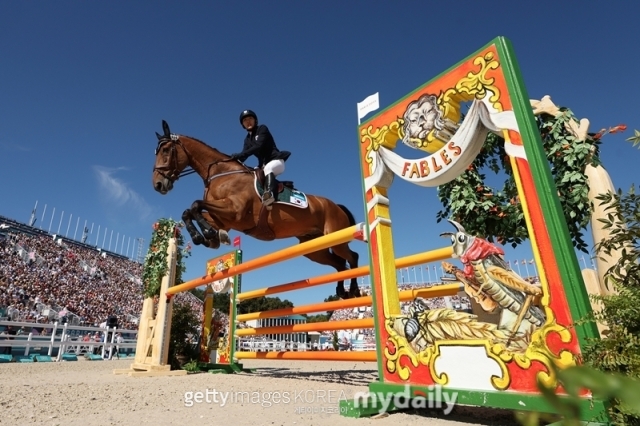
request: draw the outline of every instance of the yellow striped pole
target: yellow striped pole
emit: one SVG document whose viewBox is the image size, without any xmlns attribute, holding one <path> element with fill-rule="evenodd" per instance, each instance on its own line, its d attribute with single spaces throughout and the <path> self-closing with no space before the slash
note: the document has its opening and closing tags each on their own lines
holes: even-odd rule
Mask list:
<svg viewBox="0 0 640 426">
<path fill-rule="evenodd" d="M 187 291 L 208 284 L 208 283 L 248 272 L 257 269 L 304 255 L 351 241 L 361 235 L 363 228 L 363 224 L 361 223 L 345 229 L 290 247 L 281 250 L 231 267 L 226 270 L 220 271 L 210 275 L 186 282 L 168 289 L 167 295 L 171 295 Z"/>
</svg>

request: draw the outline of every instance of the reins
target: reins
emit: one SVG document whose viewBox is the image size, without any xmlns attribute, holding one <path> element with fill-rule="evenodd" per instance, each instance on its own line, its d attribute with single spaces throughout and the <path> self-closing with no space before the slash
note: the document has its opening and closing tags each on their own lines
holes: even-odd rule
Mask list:
<svg viewBox="0 0 640 426">
<path fill-rule="evenodd" d="M 171 143 L 171 160 L 172 166 L 168 166 L 154 167 L 154 171 L 156 171 L 165 178 L 171 181 L 176 181 L 183 177 L 198 172 L 190 166 L 187 166 L 182 172 L 178 173 L 176 171 L 178 167 L 177 160 L 176 145 L 179 145 L 184 151 L 188 158 L 192 158 L 188 151 L 182 143 L 178 135 L 171 134 L 171 138 L 164 138 L 159 141 L 156 150 L 156 156 L 161 146 L 167 143 Z M 253 171 L 245 166 L 245 170 L 234 170 L 216 174 L 209 176 L 212 167 L 220 163 L 236 161 L 228 157 L 228 159 L 217 160 L 207 165 L 207 177 L 203 179 L 206 188 L 210 182 L 216 178 L 233 174 L 253 172 Z"/>
</svg>

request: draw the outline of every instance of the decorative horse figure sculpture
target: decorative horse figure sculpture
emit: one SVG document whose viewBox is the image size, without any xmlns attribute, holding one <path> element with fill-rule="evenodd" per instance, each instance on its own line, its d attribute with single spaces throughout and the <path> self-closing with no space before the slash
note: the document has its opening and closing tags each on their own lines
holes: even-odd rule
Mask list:
<svg viewBox="0 0 640 426">
<path fill-rule="evenodd" d="M 197 200 L 183 213 L 182 218 L 194 244 L 216 249 L 220 247 L 220 243 L 230 244 L 228 230 L 233 229 L 263 241 L 296 237 L 301 243 L 356 225 L 354 217 L 347 208 L 322 197 L 304 194 L 293 189 L 292 182 L 279 182 L 279 198 L 269 211 L 263 207 L 259 194 L 264 177 L 262 170 L 252 169 L 198 140 L 188 136 L 172 134 L 167 123 L 162 121 L 164 135 L 157 134 L 158 142 L 152 180 L 154 189 L 163 195 L 169 192 L 179 177 L 195 172 L 202 178 L 205 188 L 203 200 Z M 338 271 L 357 268 L 359 255 L 346 243 L 305 255 L 308 259 L 319 264 L 331 266 Z M 344 290 L 344 282 L 339 280 L 335 294 L 343 299 L 360 296 L 356 278 L 351 278 L 349 293 Z M 194 225 L 193 220 L 201 227 L 201 235 Z M 281 198 L 283 191 L 289 195 L 288 199 Z M 184 172 L 189 166 L 193 170 Z"/>
</svg>

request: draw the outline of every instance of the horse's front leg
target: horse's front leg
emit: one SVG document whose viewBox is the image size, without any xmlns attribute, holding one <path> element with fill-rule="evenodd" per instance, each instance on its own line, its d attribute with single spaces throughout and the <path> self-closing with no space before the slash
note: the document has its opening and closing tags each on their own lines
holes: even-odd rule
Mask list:
<svg viewBox="0 0 640 426">
<path fill-rule="evenodd" d="M 182 219 L 188 232 L 191 237 L 192 241 L 195 245 L 200 245 L 205 242 L 205 238 L 198 231 L 194 225 L 192 221 L 193 218 L 191 214 L 191 210 L 187 208 L 182 215 Z"/>
<path fill-rule="evenodd" d="M 199 224 L 201 220 L 208 225 L 212 222 L 218 230 L 217 232 L 220 243 L 230 245 L 231 241 L 226 229 L 234 229 L 241 231 L 250 228 L 255 225 L 243 222 L 242 219 L 247 217 L 251 211 L 242 200 L 235 197 L 227 197 L 227 198 L 203 201 L 198 199 L 192 206 L 192 212 L 196 220 Z M 202 215 L 203 210 L 211 218 L 207 222 Z"/>
<path fill-rule="evenodd" d="M 215 248 L 219 247 L 220 243 L 228 244 L 225 240 L 225 235 L 227 240 L 229 239 L 228 234 L 223 230 L 224 235 L 222 235 L 220 231 L 213 227 L 211 221 L 206 220 L 202 214 L 204 209 L 202 200 L 195 200 L 190 209 L 190 214 L 198 224 L 203 233 L 204 237 L 212 244 L 216 246 Z"/>
</svg>

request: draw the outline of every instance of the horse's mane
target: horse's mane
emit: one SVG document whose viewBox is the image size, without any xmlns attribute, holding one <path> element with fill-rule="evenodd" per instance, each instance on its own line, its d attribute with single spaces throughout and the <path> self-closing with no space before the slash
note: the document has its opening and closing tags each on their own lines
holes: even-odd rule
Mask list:
<svg viewBox="0 0 640 426">
<path fill-rule="evenodd" d="M 184 134 L 182 134 L 178 136 L 182 136 L 190 139 L 192 140 L 203 145 L 208 148 L 224 156 L 229 157 L 231 156 L 215 148 L 198 138 Z M 237 164 L 241 166 L 248 170 L 252 170 L 252 168 L 242 163 Z"/>
<path fill-rule="evenodd" d="M 219 153 L 228 157 L 230 157 L 231 156 L 221 151 L 198 138 L 188 135 L 182 134 L 181 136 L 188 138 L 200 143 L 213 150 Z"/>
</svg>

